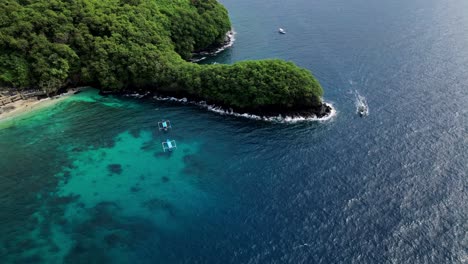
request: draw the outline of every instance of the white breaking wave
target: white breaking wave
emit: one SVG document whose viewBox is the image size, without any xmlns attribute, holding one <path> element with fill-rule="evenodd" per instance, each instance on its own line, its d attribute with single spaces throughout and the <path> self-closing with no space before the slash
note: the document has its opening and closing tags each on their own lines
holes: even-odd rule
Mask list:
<svg viewBox="0 0 468 264">
<path fill-rule="evenodd" d="M 254 120 L 260 120 L 272 122 L 287 123 L 294 123 L 308 121 L 327 121 L 332 119 L 338 113 L 331 103 L 324 103 L 331 108 L 330 114 L 324 117 L 320 118 L 313 116 L 289 116 L 285 115 L 271 116 L 262 116 L 246 113 L 239 113 L 235 112 L 231 109 L 227 110 L 219 106 L 214 105 L 210 105 L 203 101 L 195 102 L 197 101 L 190 101 L 186 98 L 181 98 L 181 99 L 173 97 L 166 97 L 154 96 L 153 99 L 161 101 L 171 101 L 184 103 L 188 103 L 200 106 L 210 111 L 223 115 L 227 115 L 246 118 Z"/>
<path fill-rule="evenodd" d="M 140 99 L 148 95 L 149 94 L 151 93 L 149 92 L 147 92 L 144 94 L 135 93 L 131 94 L 125 94 L 122 96 L 127 97 L 132 97 Z"/>
<path fill-rule="evenodd" d="M 195 63 L 198 62 L 199 62 L 206 59 L 208 57 L 202 57 L 198 59 L 191 59 L 190 61 Z"/>
<path fill-rule="evenodd" d="M 304 247 L 310 247 L 311 245 L 307 243 L 306 243 L 293 247 L 293 249 L 296 249 Z"/>
<path fill-rule="evenodd" d="M 228 32 L 227 32 L 226 36 L 229 40 L 226 44 L 213 51 L 207 52 L 201 52 L 194 55 L 203 56 L 200 58 L 196 59 L 192 59 L 191 62 L 199 62 L 206 59 L 208 55 L 209 56 L 213 56 L 216 55 L 221 52 L 233 46 L 233 45 L 235 41 L 235 36 L 236 32 L 232 29 Z"/>
</svg>

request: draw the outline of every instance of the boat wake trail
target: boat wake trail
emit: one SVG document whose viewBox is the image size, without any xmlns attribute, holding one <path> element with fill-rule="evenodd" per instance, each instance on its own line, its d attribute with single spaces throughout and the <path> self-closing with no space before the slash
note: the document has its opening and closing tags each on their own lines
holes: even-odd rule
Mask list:
<svg viewBox="0 0 468 264">
<path fill-rule="evenodd" d="M 361 117 L 368 116 L 369 114 L 369 109 L 366 98 L 360 95 L 358 91 L 356 89 L 355 91 L 355 96 L 356 100 L 355 103 L 356 107 L 356 111 Z"/>
</svg>

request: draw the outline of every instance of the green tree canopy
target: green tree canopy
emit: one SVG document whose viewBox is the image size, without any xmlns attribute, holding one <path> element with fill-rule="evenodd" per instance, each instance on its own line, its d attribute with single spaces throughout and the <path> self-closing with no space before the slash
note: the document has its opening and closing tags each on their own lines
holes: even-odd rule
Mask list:
<svg viewBox="0 0 468 264">
<path fill-rule="evenodd" d="M 0 6 L 0 86 L 23 88 L 40 88 L 50 94 L 67 85 L 90 85 L 108 90 L 146 89 L 156 91 L 191 96 L 237 108 L 258 109 L 271 107 L 302 108 L 320 104 L 322 89 L 311 73 L 290 63 L 278 60 L 249 61 L 228 65 L 200 65 L 187 62 L 194 52 L 222 43 L 231 27 L 226 9 L 215 0 L 34 0 L 2 0 Z"/>
</svg>

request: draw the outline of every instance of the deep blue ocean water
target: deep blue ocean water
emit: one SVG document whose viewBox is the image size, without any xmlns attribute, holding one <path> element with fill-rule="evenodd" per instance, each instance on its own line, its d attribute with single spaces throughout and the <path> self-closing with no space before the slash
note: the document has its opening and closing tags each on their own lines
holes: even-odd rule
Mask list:
<svg viewBox="0 0 468 264">
<path fill-rule="evenodd" d="M 325 89 L 325 99 L 336 107 L 338 114 L 330 121 L 281 124 L 220 115 L 193 105 L 132 98 L 100 97 L 95 90 L 89 90 L 46 109 L 0 123 L 0 258 L 2 263 L 468 263 L 468 15 L 468 2 L 464 0 L 328 0 L 269 0 L 222 0 L 230 12 L 237 40 L 232 48 L 203 63 L 230 63 L 246 59 L 279 58 L 292 61 L 312 71 Z M 362 119 L 356 113 L 356 94 L 366 97 L 370 115 Z M 171 154 L 162 153 L 160 143 L 167 138 L 176 139 L 179 148 Z M 169 118 L 175 127 L 167 133 L 158 132 L 157 121 Z M 284 36 L 277 33 L 279 26 L 288 31 Z"/>
</svg>

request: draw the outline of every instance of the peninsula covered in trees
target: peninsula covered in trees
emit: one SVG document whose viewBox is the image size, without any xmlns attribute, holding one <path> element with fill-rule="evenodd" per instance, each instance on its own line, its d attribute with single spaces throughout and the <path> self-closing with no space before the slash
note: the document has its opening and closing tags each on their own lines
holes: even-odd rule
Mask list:
<svg viewBox="0 0 468 264">
<path fill-rule="evenodd" d="M 67 86 L 87 85 L 111 91 L 143 90 L 203 100 L 240 110 L 275 113 L 309 110 L 318 115 L 324 115 L 331 109 L 320 101 L 323 93 L 320 85 L 310 72 L 291 63 L 279 60 L 246 61 L 228 65 L 199 65 L 188 61 L 193 53 L 224 43 L 227 33 L 231 28 L 227 10 L 215 0 L 11 0 L 2 0 L 0 6 L 0 86 L 18 89 L 37 88 L 51 94 Z"/>
</svg>

